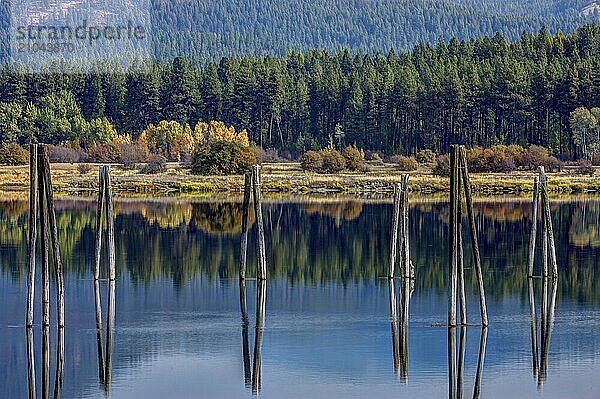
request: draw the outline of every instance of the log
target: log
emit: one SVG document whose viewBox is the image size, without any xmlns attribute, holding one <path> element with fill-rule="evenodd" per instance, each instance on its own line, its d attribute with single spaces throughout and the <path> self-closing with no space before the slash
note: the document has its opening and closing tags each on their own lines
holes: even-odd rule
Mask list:
<svg viewBox="0 0 600 399">
<path fill-rule="evenodd" d="M 473 208 L 473 204 L 470 181 L 468 172 L 468 168 L 465 148 L 463 145 L 460 149 L 460 156 L 462 167 L 463 186 L 466 200 L 467 213 L 471 236 L 473 259 L 478 283 L 480 304 L 481 317 L 483 326 L 488 326 L 488 321 L 487 310 L 484 285 L 482 271 L 475 220 Z"/>
<path fill-rule="evenodd" d="M 98 199 L 96 221 L 96 244 L 95 249 L 96 251 L 95 256 L 95 269 L 94 276 L 95 280 L 98 280 L 100 276 L 101 252 L 102 244 L 102 236 L 103 224 L 105 205 L 105 170 L 104 166 L 99 168 L 98 191 Z"/>
<path fill-rule="evenodd" d="M 392 226 L 390 248 L 390 261 L 388 275 L 390 279 L 394 278 L 395 272 L 396 257 L 398 252 L 397 245 L 398 247 L 398 234 L 400 219 L 401 195 L 401 184 L 397 184 L 394 189 L 394 198 L 392 218 Z"/>
<path fill-rule="evenodd" d="M 534 189 L 532 205 L 532 225 L 530 237 L 528 272 L 528 277 L 533 277 L 535 254 L 536 243 L 537 237 L 537 226 L 538 204 L 540 195 L 539 194 L 539 187 L 540 181 L 538 175 L 534 179 Z"/>
<path fill-rule="evenodd" d="M 114 281 L 116 277 L 116 265 L 115 242 L 114 223 L 113 208 L 112 185 L 111 166 L 105 166 L 105 182 L 106 204 L 107 231 L 108 241 L 109 277 L 109 280 Z"/>
<path fill-rule="evenodd" d="M 37 227 L 38 205 L 38 166 L 37 168 L 38 157 L 37 152 L 38 146 L 34 144 L 30 144 L 30 173 L 29 226 L 29 235 L 28 252 L 29 254 L 28 277 L 27 311 L 26 318 L 26 327 L 32 327 L 34 319 L 34 302 L 35 280 L 36 256 Z M 34 395 L 35 398 L 35 390 Z"/>
<path fill-rule="evenodd" d="M 267 276 L 266 255 L 262 210 L 261 189 L 260 165 L 255 165 L 253 169 L 254 203 L 258 234 L 258 249 L 257 253 L 258 263 L 257 278 L 261 280 L 266 280 Z"/>
<path fill-rule="evenodd" d="M 247 260 L 247 248 L 248 236 L 249 214 L 249 209 L 252 186 L 252 173 L 244 173 L 244 194 L 243 205 L 242 228 L 241 246 L 240 257 L 240 266 L 239 275 L 240 279 L 244 279 L 246 274 Z"/>
<path fill-rule="evenodd" d="M 457 231 L 456 226 L 457 210 L 458 174 L 458 146 L 452 144 L 451 148 L 450 159 L 450 205 L 449 228 L 449 292 L 448 315 L 448 325 L 452 327 L 456 326 L 456 305 L 457 283 Z"/>
<path fill-rule="evenodd" d="M 40 155 L 44 165 L 43 170 L 46 202 L 50 233 L 51 237 L 54 266 L 56 285 L 58 327 L 64 327 L 65 323 L 64 296 L 64 283 L 62 261 L 61 261 L 57 226 L 56 217 L 54 209 L 53 190 L 50 170 L 50 166 L 47 147 L 44 145 L 40 147 Z"/>
</svg>

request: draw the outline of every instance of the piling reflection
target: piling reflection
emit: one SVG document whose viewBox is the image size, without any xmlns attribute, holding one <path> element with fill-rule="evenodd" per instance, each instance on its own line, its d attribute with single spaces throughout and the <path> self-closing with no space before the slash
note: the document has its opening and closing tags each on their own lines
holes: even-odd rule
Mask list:
<svg viewBox="0 0 600 399">
<path fill-rule="evenodd" d="M 552 328 L 554 320 L 554 316 L 558 283 L 556 279 L 543 278 L 542 283 L 542 301 L 540 331 L 540 350 L 538 351 L 537 344 L 537 333 L 533 334 L 536 327 L 532 326 L 532 354 L 534 358 L 534 375 L 537 375 L 537 382 L 538 390 L 542 390 L 547 377 L 548 357 Z M 530 303 L 534 303 L 534 297 L 533 282 L 530 280 Z M 535 305 L 532 306 L 532 323 L 534 323 Z M 537 368 L 538 362 L 538 352 L 539 352 L 539 369 Z M 549 295 L 549 288 L 551 289 L 551 294 Z"/>
<path fill-rule="evenodd" d="M 44 326 L 42 333 L 42 388 L 41 386 L 42 394 L 42 398 L 45 399 L 49 398 L 49 368 L 50 364 L 49 345 L 49 326 Z"/>
<path fill-rule="evenodd" d="M 403 278 L 400 289 L 399 296 L 400 306 L 398 306 L 398 300 L 396 294 L 395 279 L 388 279 L 390 306 L 390 318 L 392 341 L 392 347 L 394 372 L 399 375 L 402 381 L 408 383 L 408 326 L 410 297 L 412 293 L 413 289 L 414 280 L 407 278 Z"/>
<path fill-rule="evenodd" d="M 456 336 L 458 327 L 448 327 L 448 391 L 450 399 L 459 399 L 464 397 L 464 377 L 464 363 L 466 347 L 466 338 L 467 326 L 464 325 L 460 327 L 459 347 L 458 360 L 457 357 Z M 477 367 L 473 391 L 473 399 L 479 398 L 481 390 L 481 385 L 483 374 L 487 341 L 487 333 L 488 327 L 483 326 L 481 331 Z"/>
<path fill-rule="evenodd" d="M 36 399 L 35 364 L 35 360 L 33 336 L 33 331 L 32 327 L 26 327 L 27 345 L 28 369 L 28 395 L 29 399 Z"/>
<path fill-rule="evenodd" d="M 242 350 L 244 374 L 244 382 L 246 387 L 251 389 L 253 394 L 260 394 L 261 386 L 261 356 L 266 304 L 267 281 L 263 280 L 257 280 L 256 305 L 255 337 L 252 365 L 251 364 L 249 344 L 249 320 L 246 301 L 246 280 L 241 278 L 239 282 L 240 294 L 240 306 L 242 326 Z"/>
<path fill-rule="evenodd" d="M 62 390 L 64 371 L 64 351 L 65 343 L 64 328 L 59 327 L 57 337 L 56 362 L 56 370 L 54 390 L 54 399 L 60 398 Z"/>
<path fill-rule="evenodd" d="M 103 324 L 101 310 L 101 298 L 99 281 L 95 280 L 94 284 L 96 307 L 96 322 L 97 340 L 98 368 L 99 380 L 100 384 L 106 393 L 109 395 L 112 381 L 112 364 L 116 306 L 116 289 L 114 280 L 109 280 L 108 295 L 107 322 L 106 323 L 106 346 L 103 345 Z"/>
</svg>

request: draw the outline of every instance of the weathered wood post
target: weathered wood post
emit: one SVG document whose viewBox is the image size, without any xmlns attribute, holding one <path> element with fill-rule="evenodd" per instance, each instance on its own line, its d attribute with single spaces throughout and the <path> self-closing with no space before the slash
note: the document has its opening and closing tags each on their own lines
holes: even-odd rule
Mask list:
<svg viewBox="0 0 600 399">
<path fill-rule="evenodd" d="M 34 318 L 34 301 L 35 279 L 36 256 L 37 226 L 38 204 L 38 170 L 37 166 L 38 156 L 38 146 L 35 144 L 30 144 L 30 188 L 29 211 L 29 241 L 28 246 L 29 256 L 28 279 L 27 311 L 26 320 L 26 327 L 32 327 Z"/>
<path fill-rule="evenodd" d="M 100 167 L 99 169 L 97 210 L 96 221 L 96 236 L 95 268 L 94 277 L 96 281 L 100 278 L 101 250 L 102 248 L 102 240 L 103 224 L 105 205 L 106 198 L 105 197 L 105 167 Z M 96 303 L 97 310 L 100 303 Z"/>
<path fill-rule="evenodd" d="M 243 359 L 244 377 L 245 385 L 250 388 L 252 379 L 251 381 L 252 372 L 250 363 L 249 342 L 249 336 L 248 332 L 249 322 L 247 310 L 246 299 L 246 283 L 245 279 L 239 279 L 240 303 L 240 307 L 242 323 L 242 349 Z"/>
<path fill-rule="evenodd" d="M 463 237 L 462 234 L 462 207 L 461 184 L 460 175 L 457 183 L 458 187 L 457 198 L 458 202 L 456 222 L 457 224 L 456 230 L 457 234 L 457 248 L 458 252 L 457 257 L 458 281 L 458 287 L 460 310 L 461 325 L 466 325 L 467 322 L 465 287 L 464 266 Z"/>
<path fill-rule="evenodd" d="M 457 265 L 458 259 L 457 242 L 457 225 L 456 220 L 457 216 L 458 200 L 457 196 L 459 187 L 458 183 L 459 175 L 459 149 L 457 145 L 452 145 L 450 155 L 450 204 L 449 227 L 449 291 L 448 314 L 448 326 L 452 327 L 456 326 L 456 313 L 457 275 Z"/>
<path fill-rule="evenodd" d="M 105 184 L 107 229 L 108 240 L 109 260 L 109 280 L 114 281 L 116 277 L 116 260 L 115 247 L 114 224 L 113 206 L 112 189 L 112 175 L 110 166 L 105 166 Z"/>
<path fill-rule="evenodd" d="M 252 386 L 252 390 L 254 394 L 258 394 L 260 392 L 261 384 L 261 354 L 264 325 L 266 302 L 266 281 L 260 278 L 257 282 L 256 313 L 255 341 L 254 350 Z"/>
<path fill-rule="evenodd" d="M 480 304 L 481 317 L 483 327 L 488 325 L 487 309 L 481 262 L 478 244 L 477 232 L 474 214 L 470 180 L 468 170 L 467 160 L 465 146 L 460 146 L 460 159 L 462 175 L 462 185 L 463 185 L 466 202 L 467 214 L 470 228 L 473 259 L 478 283 Z"/>
<path fill-rule="evenodd" d="M 534 185 L 532 205 L 532 226 L 530 236 L 529 256 L 528 273 L 528 277 L 533 277 L 534 264 L 535 258 L 535 252 L 537 236 L 537 221 L 538 215 L 539 191 L 539 185 L 540 183 L 539 176 L 534 177 Z"/>
<path fill-rule="evenodd" d="M 27 347 L 28 369 L 28 395 L 29 399 L 36 399 L 36 382 L 35 359 L 35 354 L 33 336 L 33 331 L 32 327 L 26 327 Z"/>
<path fill-rule="evenodd" d="M 240 258 L 240 266 L 239 275 L 240 279 L 244 279 L 246 274 L 247 262 L 247 250 L 248 234 L 249 214 L 249 210 L 250 200 L 252 188 L 252 173 L 244 173 L 244 193 L 243 204 L 242 227 L 241 247 Z"/>
<path fill-rule="evenodd" d="M 392 279 L 394 278 L 395 270 L 396 259 L 398 251 L 397 244 L 398 246 L 398 234 L 400 218 L 401 198 L 401 184 L 394 185 L 394 201 L 393 205 L 392 226 L 391 234 L 390 253 L 390 262 L 389 267 L 388 278 Z"/>
<path fill-rule="evenodd" d="M 257 256 L 258 260 L 257 277 L 260 280 L 266 280 L 267 276 L 266 255 L 262 210 L 261 189 L 261 180 L 260 165 L 255 165 L 253 168 L 254 203 L 256 220 L 257 222 L 258 240 L 258 247 Z"/>
<path fill-rule="evenodd" d="M 402 248 L 402 268 L 403 276 L 409 278 L 415 279 L 414 268 L 410 259 L 409 234 L 409 216 L 408 212 L 409 208 L 408 195 L 408 185 L 409 175 L 405 173 L 402 177 L 402 193 L 401 197 L 402 217 L 401 229 L 402 233 L 401 235 L 402 243 L 401 250 Z"/>
<path fill-rule="evenodd" d="M 557 278 L 558 276 L 556 253 L 553 230 L 549 201 L 549 198 L 547 184 L 547 177 L 545 174 L 543 167 L 539 168 L 543 179 L 541 194 L 542 195 L 543 211 L 545 216 L 544 218 L 546 222 L 546 236 L 545 238 L 549 247 L 550 255 L 550 259 L 552 264 L 553 274 L 553 278 Z"/>
<path fill-rule="evenodd" d="M 44 181 L 45 175 L 44 170 L 45 164 L 43 161 L 43 153 L 44 147 L 40 146 L 38 149 L 38 169 L 39 177 L 38 181 L 39 187 L 39 204 L 40 216 L 41 238 L 42 264 L 42 326 L 49 326 L 50 322 L 50 306 L 49 293 L 50 289 L 49 284 L 49 246 L 50 234 L 48 228 L 48 212 L 46 186 Z"/>
<path fill-rule="evenodd" d="M 50 170 L 50 165 L 47 147 L 44 144 L 39 152 L 43 165 L 43 180 L 45 196 L 46 210 L 46 215 L 48 219 L 51 238 L 56 284 L 57 315 L 58 323 L 58 327 L 64 327 L 64 283 L 62 263 L 60 255 L 56 217 L 54 207 L 53 191 Z"/>
</svg>

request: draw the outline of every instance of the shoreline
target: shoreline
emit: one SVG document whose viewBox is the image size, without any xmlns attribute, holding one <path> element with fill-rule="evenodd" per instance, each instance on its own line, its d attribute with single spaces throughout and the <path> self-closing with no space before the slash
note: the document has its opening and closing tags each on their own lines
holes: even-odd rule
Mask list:
<svg viewBox="0 0 600 399">
<path fill-rule="evenodd" d="M 363 172 L 332 174 L 320 174 L 302 171 L 298 163 L 264 163 L 263 168 L 262 190 L 267 197 L 275 198 L 298 197 L 306 196 L 327 198 L 344 197 L 359 199 L 386 199 L 392 197 L 394 185 L 399 182 L 403 173 L 410 174 L 409 188 L 416 195 L 430 196 L 449 192 L 449 179 L 433 175 L 429 166 L 420 166 L 417 171 L 402 172 L 391 164 L 369 165 L 369 171 Z M 197 197 L 234 196 L 243 192 L 243 176 L 202 176 L 192 175 L 177 164 L 168 164 L 167 172 L 155 175 L 145 175 L 129 170 L 123 170 L 117 165 L 113 165 L 113 192 L 120 197 Z M 500 196 L 527 197 L 533 190 L 533 178 L 538 173 L 530 171 L 516 171 L 508 173 L 471 174 L 472 189 L 477 196 Z M 98 178 L 95 168 L 101 165 L 93 164 L 91 172 L 79 174 L 76 164 L 52 164 L 53 187 L 58 196 L 88 197 L 97 192 Z M 600 176 L 584 176 L 575 174 L 573 168 L 566 167 L 563 171 L 549 174 L 548 189 L 554 195 L 600 194 Z M 29 175 L 27 166 L 8 167 L 0 166 L 0 191 L 6 195 L 28 192 Z"/>
</svg>

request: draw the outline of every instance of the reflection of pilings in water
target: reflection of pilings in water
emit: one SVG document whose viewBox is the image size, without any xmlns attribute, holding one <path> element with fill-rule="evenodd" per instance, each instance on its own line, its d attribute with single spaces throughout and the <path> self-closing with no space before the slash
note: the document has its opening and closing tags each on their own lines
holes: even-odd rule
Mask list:
<svg viewBox="0 0 600 399">
<path fill-rule="evenodd" d="M 49 326 L 43 326 L 42 339 L 42 398 L 45 399 L 49 398 L 49 368 L 50 364 L 49 345 Z"/>
<path fill-rule="evenodd" d="M 408 277 L 404 277 L 402 281 L 401 312 L 399 323 L 400 341 L 400 358 L 401 356 L 400 367 L 401 378 L 406 384 L 408 381 L 408 329 L 409 307 L 411 292 L 411 284 L 414 281 Z"/>
<path fill-rule="evenodd" d="M 104 386 L 107 393 L 110 393 L 110 391 L 112 380 L 112 369 L 113 347 L 114 338 L 115 316 L 116 307 L 115 282 L 114 280 L 109 280 L 109 295 L 108 310 L 106 332 L 106 353 L 105 357 L 106 361 L 104 374 L 105 378 Z"/>
<path fill-rule="evenodd" d="M 448 327 L 448 370 L 449 392 L 449 399 L 456 399 L 456 327 Z"/>
<path fill-rule="evenodd" d="M 32 327 L 27 327 L 26 331 L 27 341 L 28 370 L 28 389 L 29 399 L 35 399 L 36 397 L 35 367 L 35 359 L 33 337 L 33 331 Z"/>
<path fill-rule="evenodd" d="M 543 388 L 543 385 L 547 376 L 547 365 L 552 326 L 554 319 L 554 315 L 557 290 L 557 279 L 552 279 L 552 292 L 549 307 L 547 310 L 547 314 L 545 318 L 545 325 L 543 329 L 543 334 L 540 339 L 541 339 L 542 346 L 540 362 L 540 369 L 538 377 L 538 387 L 539 389 Z M 546 281 L 544 285 L 548 285 Z M 547 287 L 545 290 L 547 295 Z"/>
<path fill-rule="evenodd" d="M 533 279 L 529 278 L 528 281 L 529 301 L 531 317 L 531 330 L 532 352 L 532 361 L 533 373 L 536 377 L 538 373 L 538 355 L 537 332 L 537 322 L 535 302 L 534 288 L 533 283 Z"/>
<path fill-rule="evenodd" d="M 463 380 L 464 362 L 466 342 L 466 326 L 462 325 L 460 328 L 459 351 L 458 363 L 457 374 L 457 399 L 461 399 L 463 396 Z"/>
<path fill-rule="evenodd" d="M 258 394 L 260 392 L 261 384 L 261 354 L 264 324 L 266 300 L 266 281 L 258 279 L 257 282 L 256 311 L 256 318 L 255 337 L 253 366 L 252 387 L 253 394 Z"/>
<path fill-rule="evenodd" d="M 98 358 L 98 366 L 99 380 L 102 385 L 105 379 L 104 376 L 104 357 L 103 353 L 104 349 L 103 338 L 103 326 L 101 308 L 101 298 L 100 293 L 99 280 L 95 279 L 94 284 L 96 315 L 97 346 Z"/>
<path fill-rule="evenodd" d="M 395 289 L 394 279 L 388 279 L 389 290 L 390 306 L 390 319 L 392 338 L 392 348 L 393 358 L 394 372 L 397 373 L 399 372 L 400 364 L 400 355 L 399 353 L 400 349 L 399 345 L 400 345 L 398 328 L 397 307 L 397 302 L 396 298 Z"/>
<path fill-rule="evenodd" d="M 478 399 L 480 394 L 481 388 L 481 383 L 483 372 L 485 357 L 486 348 L 487 342 L 487 327 L 483 325 L 481 332 L 480 342 L 479 353 L 476 376 L 474 386 L 473 399 Z"/>
<path fill-rule="evenodd" d="M 59 327 L 58 332 L 57 340 L 56 359 L 56 370 L 54 392 L 54 398 L 56 399 L 60 398 L 61 394 L 63 381 L 64 371 L 64 328 Z"/>
<path fill-rule="evenodd" d="M 543 278 L 542 287 L 542 294 L 541 317 L 540 330 L 541 332 L 540 341 L 542 357 L 545 350 L 545 344 L 546 342 L 544 338 L 546 335 L 547 322 L 548 300 L 548 278 Z"/>
<path fill-rule="evenodd" d="M 246 387 L 251 387 L 251 378 L 252 374 L 250 362 L 249 345 L 248 331 L 249 323 L 247 311 L 246 298 L 246 283 L 245 279 L 239 279 L 240 301 L 240 305 L 242 324 L 242 345 L 243 357 L 244 379 Z"/>
</svg>

